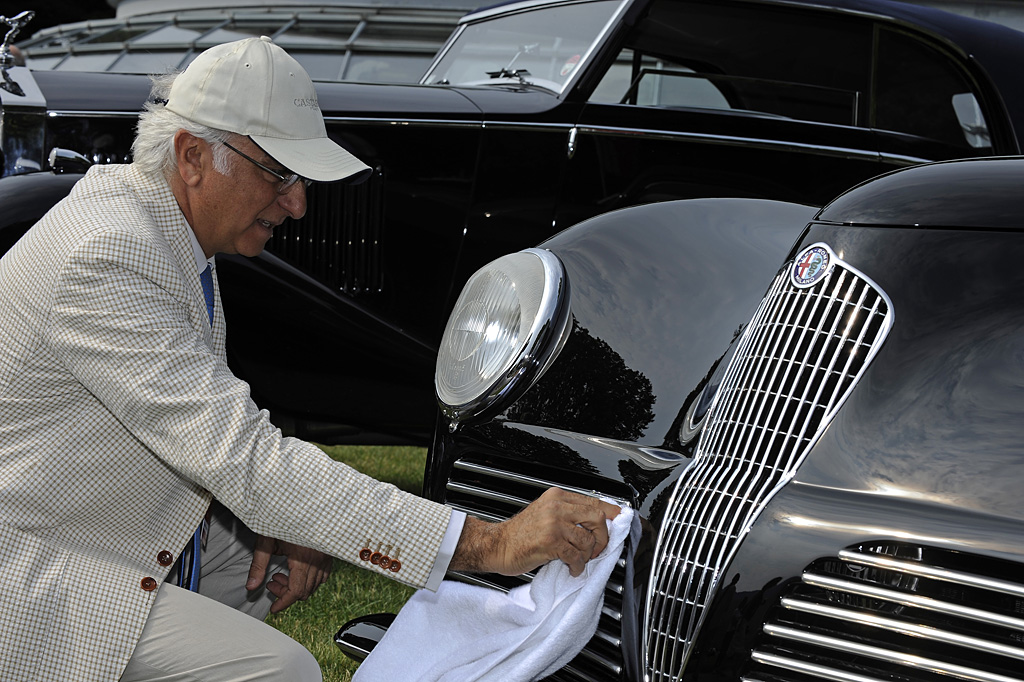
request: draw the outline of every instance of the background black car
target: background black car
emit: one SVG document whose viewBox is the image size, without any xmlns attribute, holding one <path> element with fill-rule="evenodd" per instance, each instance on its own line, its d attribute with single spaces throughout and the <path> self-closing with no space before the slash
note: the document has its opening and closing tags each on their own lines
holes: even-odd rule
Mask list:
<svg viewBox="0 0 1024 682">
<path fill-rule="evenodd" d="M 1024 192 L 1024 157 L 934 163 L 887 174 L 842 195 L 819 212 L 798 205 L 749 199 L 692 200 L 632 208 L 591 219 L 532 249 L 497 260 L 470 279 L 450 319 L 437 363 L 437 386 L 444 410 L 427 466 L 428 495 L 488 519 L 507 518 L 550 484 L 628 499 L 643 518 L 643 534 L 611 579 L 598 632 L 576 660 L 552 680 L 878 681 L 1019 680 L 1024 669 L 1024 501 L 1019 493 L 1024 479 Z M 507 588 L 522 581 L 488 576 L 462 578 Z"/>
<path fill-rule="evenodd" d="M 887 170 L 933 160 L 1019 152 L 1024 106 L 1018 65 L 1024 62 L 1024 34 L 991 24 L 885 0 L 773 1 L 721 0 L 589 0 L 508 4 L 466 16 L 419 86 L 319 82 L 319 98 L 331 136 L 376 168 L 374 178 L 360 186 L 320 185 L 310 190 L 308 216 L 276 232 L 267 254 L 257 259 L 222 258 L 219 265 L 225 306 L 232 330 L 228 356 L 236 372 L 250 382 L 256 399 L 286 431 L 327 443 L 387 436 L 427 443 L 436 412 L 429 384 L 441 329 L 459 289 L 473 270 L 501 254 L 516 251 L 596 214 L 632 205 L 692 197 L 750 197 L 820 205 L 847 187 Z M 15 69 L 12 78 L 38 86 L 32 105 L 4 94 L 3 148 L 9 177 L 0 181 L 0 241 L 9 245 L 75 178 L 15 172 L 48 167 L 48 149 L 66 147 L 98 162 L 125 160 L 138 106 L 148 94 L 147 78 L 122 74 Z M 261 31 L 259 19 L 238 16 L 224 29 L 243 34 Z"/>
</svg>

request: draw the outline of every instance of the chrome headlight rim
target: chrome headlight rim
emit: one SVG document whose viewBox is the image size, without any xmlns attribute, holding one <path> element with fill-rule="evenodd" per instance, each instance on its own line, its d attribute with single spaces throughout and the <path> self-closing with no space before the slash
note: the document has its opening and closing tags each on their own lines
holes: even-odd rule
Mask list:
<svg viewBox="0 0 1024 682">
<path fill-rule="evenodd" d="M 453 431 L 463 422 L 485 420 L 509 405 L 539 380 L 560 352 L 572 330 L 569 281 L 563 262 L 552 251 L 539 248 L 529 248 L 496 259 L 473 274 L 464 286 L 446 327 L 439 351 L 435 376 L 435 392 L 440 410 L 449 423 L 449 430 Z M 450 339 L 450 329 L 461 309 L 467 302 L 464 297 L 475 281 L 489 271 L 501 270 L 504 259 L 520 257 L 526 253 L 538 259 L 542 270 L 543 283 L 542 294 L 536 304 L 536 312 L 517 350 L 486 385 L 471 398 L 460 401 L 445 401 L 440 378 L 443 364 L 450 360 L 446 346 Z"/>
</svg>

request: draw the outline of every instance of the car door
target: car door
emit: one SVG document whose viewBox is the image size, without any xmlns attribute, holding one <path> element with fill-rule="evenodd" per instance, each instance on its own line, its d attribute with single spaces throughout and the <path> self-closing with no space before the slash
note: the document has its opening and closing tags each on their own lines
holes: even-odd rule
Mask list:
<svg viewBox="0 0 1024 682">
<path fill-rule="evenodd" d="M 602 56 L 599 73 L 581 81 L 579 96 L 587 99 L 574 132 L 574 146 L 564 187 L 562 222 L 565 226 L 585 217 L 591 205 L 606 209 L 664 199 L 717 196 L 760 197 L 820 204 L 849 186 L 882 171 L 875 136 L 866 124 L 873 49 L 873 22 L 861 16 L 774 4 L 691 0 L 655 0 Z"/>
</svg>

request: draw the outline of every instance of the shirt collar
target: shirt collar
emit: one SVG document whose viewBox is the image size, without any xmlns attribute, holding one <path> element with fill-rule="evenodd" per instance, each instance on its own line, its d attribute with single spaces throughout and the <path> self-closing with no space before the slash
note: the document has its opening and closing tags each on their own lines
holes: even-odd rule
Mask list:
<svg viewBox="0 0 1024 682">
<path fill-rule="evenodd" d="M 183 219 L 182 221 L 185 225 L 190 239 L 196 263 L 197 272 L 200 273 L 205 270 L 207 266 L 214 268 L 214 258 L 207 259 L 203 250 L 190 225 Z"/>
</svg>

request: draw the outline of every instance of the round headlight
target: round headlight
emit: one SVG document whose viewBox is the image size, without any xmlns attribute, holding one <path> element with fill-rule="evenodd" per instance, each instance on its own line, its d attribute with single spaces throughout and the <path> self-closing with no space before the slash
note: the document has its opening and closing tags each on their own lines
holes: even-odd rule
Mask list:
<svg viewBox="0 0 1024 682">
<path fill-rule="evenodd" d="M 466 283 L 449 319 L 440 344 L 435 375 L 435 387 L 441 409 L 454 426 L 459 422 L 507 402 L 521 394 L 540 377 L 564 343 L 570 329 L 568 282 L 562 263 L 552 252 L 538 249 L 528 249 L 501 257 L 477 271 Z"/>
</svg>

